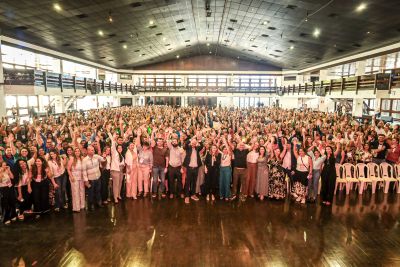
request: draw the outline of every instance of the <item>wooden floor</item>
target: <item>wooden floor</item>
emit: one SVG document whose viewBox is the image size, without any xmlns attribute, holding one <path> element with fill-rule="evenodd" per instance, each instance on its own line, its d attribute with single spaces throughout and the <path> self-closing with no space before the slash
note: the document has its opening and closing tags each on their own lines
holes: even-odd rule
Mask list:
<svg viewBox="0 0 400 267">
<path fill-rule="evenodd" d="M 261 202 L 251 199 L 245 202 L 224 202 L 208 203 L 204 200 L 186 205 L 180 200 L 152 201 L 148 199 L 136 201 L 126 201 L 116 206 L 110 205 L 106 208 L 94 211 L 75 214 L 64 212 L 9 226 L 0 226 L 0 266 L 12 266 L 13 259 L 22 257 L 27 266 L 126 266 L 293 266 L 400 266 L 400 195 L 379 193 L 375 195 L 367 194 L 361 197 L 355 194 L 337 196 L 334 206 L 330 208 L 312 204 L 302 206 L 294 203 L 274 201 Z"/>
</svg>

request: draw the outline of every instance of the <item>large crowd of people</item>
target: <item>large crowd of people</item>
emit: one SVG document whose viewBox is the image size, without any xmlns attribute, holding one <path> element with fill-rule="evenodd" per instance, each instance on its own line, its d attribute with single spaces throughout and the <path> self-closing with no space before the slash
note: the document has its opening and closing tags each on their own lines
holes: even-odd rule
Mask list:
<svg viewBox="0 0 400 267">
<path fill-rule="evenodd" d="M 5 225 L 24 218 L 28 213 L 38 217 L 50 211 L 59 212 L 70 207 L 74 213 L 101 207 L 110 203 L 117 204 L 124 199 L 138 200 L 147 197 L 161 200 L 178 198 L 188 204 L 201 198 L 205 201 L 232 201 L 236 199 L 244 201 L 248 198 L 283 200 L 290 196 L 297 203 L 315 202 L 318 197 L 319 180 L 321 184 L 320 200 L 323 205 L 331 205 L 334 197 L 336 178 L 335 163 L 368 162 L 398 164 L 400 155 L 399 128 L 374 119 L 360 122 L 350 116 L 306 110 L 287 110 L 279 108 L 226 108 L 147 106 L 92 110 L 85 114 L 77 113 L 66 114 L 56 118 L 51 116 L 41 119 L 35 118 L 29 122 L 8 122 L 4 119 L 0 126 L 0 165 L 0 186 L 2 217 Z"/>
</svg>

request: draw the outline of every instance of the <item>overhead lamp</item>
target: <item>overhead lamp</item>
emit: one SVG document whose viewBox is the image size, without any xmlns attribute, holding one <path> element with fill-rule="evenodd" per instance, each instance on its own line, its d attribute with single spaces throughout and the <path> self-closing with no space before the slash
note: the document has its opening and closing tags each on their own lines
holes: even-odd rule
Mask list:
<svg viewBox="0 0 400 267">
<path fill-rule="evenodd" d="M 321 33 L 319 28 L 316 28 L 313 33 L 313 36 L 317 38 L 318 36 L 319 38 L 320 33 Z"/>
<path fill-rule="evenodd" d="M 251 37 L 250 41 L 254 41 L 256 39 L 252 38 Z"/>
<path fill-rule="evenodd" d="M 111 10 L 109 13 L 108 20 L 111 24 L 113 21 L 112 15 L 111 14 Z"/>
<path fill-rule="evenodd" d="M 124 49 L 127 49 L 127 45 L 125 43 L 123 46 Z"/>
<path fill-rule="evenodd" d="M 149 22 L 150 25 L 153 25 L 154 23 L 153 19 L 152 21 L 151 19 Z"/>
<path fill-rule="evenodd" d="M 356 11 L 359 12 L 360 12 L 366 9 L 367 8 L 367 4 L 365 3 L 361 3 L 361 4 L 357 6 Z"/>
<path fill-rule="evenodd" d="M 57 3 L 55 3 L 54 2 L 53 7 L 56 11 L 61 11 L 62 10 L 61 6 Z"/>
<path fill-rule="evenodd" d="M 163 37 L 163 41 L 166 41 L 166 37 Z"/>
<path fill-rule="evenodd" d="M 291 47 L 290 45 L 290 49 L 293 50 L 294 48 L 293 44 Z"/>
<path fill-rule="evenodd" d="M 207 46 L 210 46 L 210 43 L 207 43 Z"/>
<path fill-rule="evenodd" d="M 269 22 L 268 21 L 264 21 L 260 24 L 265 25 Z"/>
<path fill-rule="evenodd" d="M 176 55 L 176 58 L 179 59 L 181 57 L 178 55 Z"/>
<path fill-rule="evenodd" d="M 209 51 L 209 54 L 212 54 L 212 51 Z"/>
<path fill-rule="evenodd" d="M 104 34 L 102 30 L 99 30 L 98 33 L 100 36 L 104 36 Z"/>
</svg>

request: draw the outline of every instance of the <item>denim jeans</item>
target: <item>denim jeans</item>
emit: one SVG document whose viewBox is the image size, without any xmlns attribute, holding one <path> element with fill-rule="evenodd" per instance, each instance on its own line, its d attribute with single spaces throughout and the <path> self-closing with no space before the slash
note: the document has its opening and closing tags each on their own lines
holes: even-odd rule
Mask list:
<svg viewBox="0 0 400 267">
<path fill-rule="evenodd" d="M 165 167 L 154 167 L 152 168 L 153 176 L 152 191 L 153 193 L 157 193 L 158 189 L 158 180 L 160 179 L 161 181 L 159 185 L 159 191 L 160 193 L 164 193 L 165 189 L 165 171 L 164 173 Z"/>
<path fill-rule="evenodd" d="M 66 175 L 64 172 L 63 174 L 59 176 L 54 178 L 55 182 L 58 186 L 58 187 L 55 191 L 55 208 L 63 208 L 66 202 Z"/>
<path fill-rule="evenodd" d="M 94 180 L 89 180 L 90 188 L 88 188 L 88 207 L 90 208 L 95 204 L 101 204 L 101 181 L 100 176 L 98 179 Z"/>
<path fill-rule="evenodd" d="M 318 195 L 319 179 L 320 179 L 321 171 L 319 170 L 313 170 L 312 173 L 312 179 L 308 184 L 308 194 L 309 198 L 311 198 L 316 199 Z"/>
<path fill-rule="evenodd" d="M 230 166 L 226 166 L 228 167 L 221 167 L 220 170 L 219 189 L 220 193 L 220 197 L 227 198 L 231 197 L 230 196 L 230 185 L 231 181 L 232 171 Z"/>
</svg>

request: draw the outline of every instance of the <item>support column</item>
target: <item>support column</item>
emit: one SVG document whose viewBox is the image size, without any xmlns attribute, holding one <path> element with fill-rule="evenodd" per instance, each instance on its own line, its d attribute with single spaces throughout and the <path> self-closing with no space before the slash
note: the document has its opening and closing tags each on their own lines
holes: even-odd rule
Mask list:
<svg viewBox="0 0 400 267">
<path fill-rule="evenodd" d="M 328 79 L 328 70 L 326 69 L 322 69 L 324 70 L 320 70 L 320 72 L 319 81 L 323 81 Z"/>
<path fill-rule="evenodd" d="M 4 85 L 3 67 L 2 62 L 2 57 L 0 56 L 0 118 L 5 117 L 6 115 L 6 109 Z M 0 36 L 0 54 L 1 56 L 1 34 Z"/>
<path fill-rule="evenodd" d="M 181 96 L 181 107 L 187 107 L 188 103 L 187 98 L 186 96 Z"/>
<path fill-rule="evenodd" d="M 362 117 L 363 111 L 363 98 L 355 98 L 354 97 L 353 102 L 352 116 L 358 117 Z"/>
<path fill-rule="evenodd" d="M 56 95 L 52 97 L 50 97 L 55 99 L 54 103 L 55 109 L 55 113 L 65 113 L 65 107 L 64 98 L 63 100 L 64 96 L 62 95 Z"/>
<path fill-rule="evenodd" d="M 365 74 L 366 60 L 360 60 L 362 61 L 357 61 L 356 64 L 356 69 L 355 76 L 361 76 Z"/>
</svg>

